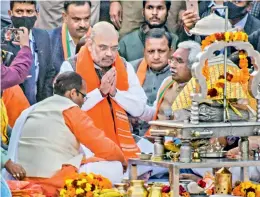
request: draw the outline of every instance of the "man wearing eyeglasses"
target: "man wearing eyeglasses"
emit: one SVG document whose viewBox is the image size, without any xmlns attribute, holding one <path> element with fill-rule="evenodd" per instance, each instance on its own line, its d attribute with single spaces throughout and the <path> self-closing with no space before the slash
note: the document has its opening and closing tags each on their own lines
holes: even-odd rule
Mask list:
<svg viewBox="0 0 260 197">
<path fill-rule="evenodd" d="M 167 77 L 162 83 L 159 89 L 156 100 L 153 106 L 151 107 L 147 105 L 144 113 L 140 118 L 146 121 L 157 120 L 168 120 L 172 119 L 172 111 L 171 107 L 175 99 L 185 86 L 190 80 L 192 76 L 191 73 L 191 65 L 195 62 L 197 54 L 201 51 L 200 45 L 193 41 L 186 41 L 180 43 L 177 50 L 173 53 L 169 60 L 169 64 L 170 68 L 171 76 Z"/>
<path fill-rule="evenodd" d="M 167 77 L 162 83 L 158 91 L 156 99 L 153 106 L 146 105 L 143 115 L 139 118 L 148 122 L 152 120 L 174 120 L 172 119 L 185 120 L 190 113 L 175 113 L 173 118 L 173 113 L 171 108 L 174 101 L 181 92 L 192 77 L 191 72 L 191 68 L 192 64 L 196 61 L 196 56 L 201 50 L 200 45 L 193 41 L 187 41 L 179 43 L 177 50 L 173 53 L 168 61 L 170 68 L 171 76 Z M 180 170 L 181 176 L 180 174 L 181 179 L 190 179 L 196 181 L 201 178 L 205 172 L 212 169 L 183 169 Z M 150 136 L 149 129 L 146 133 L 146 136 Z M 160 173 L 164 172 L 161 168 Z M 156 175 L 154 172 L 152 175 Z M 167 172 L 167 170 L 164 171 Z"/>
<path fill-rule="evenodd" d="M 72 178 L 86 163 L 90 164 L 94 162 L 98 165 L 103 162 L 108 161 L 115 161 L 114 166 L 123 173 L 122 165 L 125 161 L 124 156 L 118 145 L 111 140 L 107 138 L 102 130 L 95 127 L 89 116 L 84 112 L 80 108 L 86 100 L 86 84 L 79 74 L 72 72 L 65 72 L 58 76 L 54 84 L 54 96 L 44 100 L 32 106 L 28 110 L 24 111 L 17 121 L 13 129 L 13 134 L 11 138 L 8 153 L 12 161 L 16 162 L 24 166 L 26 173 L 26 178 L 29 182 L 41 185 L 46 196 L 58 196 L 58 189 L 61 189 L 66 179 Z M 89 149 L 95 156 L 86 158 L 80 153 L 80 143 Z M 98 172 L 92 171 L 95 173 L 100 173 L 100 169 Z M 102 174 L 105 176 L 108 174 Z"/>
<path fill-rule="evenodd" d="M 140 84 L 131 64 L 130 64 L 120 57 L 118 53 L 118 33 L 112 24 L 105 22 L 99 22 L 93 26 L 89 40 L 87 41 L 87 45 L 83 46 L 78 54 L 76 68 L 76 72 L 80 74 L 87 83 L 88 100 L 84 103 L 82 107 L 93 120 L 96 126 L 105 132 L 106 136 L 118 144 L 123 152 L 126 159 L 131 158 L 135 158 L 139 150 L 132 135 L 128 118 L 128 114 L 134 117 L 138 117 L 142 115 L 147 99 L 144 91 Z"/>
</svg>

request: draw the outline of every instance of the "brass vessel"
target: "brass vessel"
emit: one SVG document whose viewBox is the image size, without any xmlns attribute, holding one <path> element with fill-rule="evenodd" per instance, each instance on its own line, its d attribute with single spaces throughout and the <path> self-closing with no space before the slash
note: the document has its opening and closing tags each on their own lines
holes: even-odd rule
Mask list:
<svg viewBox="0 0 260 197">
<path fill-rule="evenodd" d="M 147 197 L 148 195 L 148 193 L 145 187 L 144 186 L 144 181 L 142 180 L 132 180 L 131 182 L 131 186 L 129 188 L 127 192 L 128 197 Z"/>
<path fill-rule="evenodd" d="M 231 194 L 232 192 L 232 175 L 230 171 L 226 168 L 223 167 L 218 171 L 215 174 L 215 186 L 216 190 L 215 193 L 218 194 Z"/>
<path fill-rule="evenodd" d="M 128 183 L 115 183 L 114 185 L 117 189 L 123 196 L 124 197 L 128 196 L 127 195 L 127 190 L 126 192 L 127 184 Z"/>
<path fill-rule="evenodd" d="M 161 192 L 162 188 L 157 186 L 156 188 L 156 186 L 152 186 L 149 194 L 149 197 L 161 197 L 162 195 L 162 190 Z"/>
</svg>

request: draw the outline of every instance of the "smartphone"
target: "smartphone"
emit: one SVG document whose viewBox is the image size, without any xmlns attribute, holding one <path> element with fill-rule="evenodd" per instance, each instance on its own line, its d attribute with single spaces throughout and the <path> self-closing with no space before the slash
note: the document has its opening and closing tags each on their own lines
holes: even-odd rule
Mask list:
<svg viewBox="0 0 260 197">
<path fill-rule="evenodd" d="M 199 14 L 199 11 L 198 0 L 186 0 L 186 8 L 187 10 L 191 10 L 198 14 Z"/>
<path fill-rule="evenodd" d="M 18 31 L 23 31 L 22 29 L 14 28 L 5 28 L 4 31 L 4 37 L 6 41 L 12 41 L 19 42 L 20 38 L 19 40 L 19 36 Z"/>
</svg>

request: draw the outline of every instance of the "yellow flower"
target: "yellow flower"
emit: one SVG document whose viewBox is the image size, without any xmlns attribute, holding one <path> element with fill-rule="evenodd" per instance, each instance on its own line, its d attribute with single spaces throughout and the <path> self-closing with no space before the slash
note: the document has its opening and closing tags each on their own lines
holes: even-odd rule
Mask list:
<svg viewBox="0 0 260 197">
<path fill-rule="evenodd" d="M 247 195 L 247 197 L 255 197 L 256 196 L 254 192 L 248 192 Z"/>
<path fill-rule="evenodd" d="M 87 183 L 87 180 L 86 179 L 82 179 L 82 183 Z"/>
<path fill-rule="evenodd" d="M 227 41 L 227 43 L 230 39 L 230 32 L 226 32 L 224 33 L 225 41 Z"/>
<path fill-rule="evenodd" d="M 76 194 L 81 194 L 85 192 L 82 188 L 77 188 L 76 190 Z"/>
<path fill-rule="evenodd" d="M 78 181 L 77 182 L 77 186 L 80 186 L 82 183 L 82 181 L 80 180 Z"/>
<path fill-rule="evenodd" d="M 94 179 L 94 175 L 91 173 L 89 173 L 88 176 L 92 179 Z"/>
<path fill-rule="evenodd" d="M 260 184 L 256 185 L 256 191 L 259 191 L 260 193 Z"/>
<path fill-rule="evenodd" d="M 91 184 L 87 183 L 86 186 L 85 191 L 91 191 L 91 186 L 92 188 Z"/>
<path fill-rule="evenodd" d="M 68 192 L 64 189 L 61 189 L 60 194 L 62 196 L 63 196 Z"/>
<path fill-rule="evenodd" d="M 246 190 L 247 189 L 251 187 L 252 187 L 252 183 L 248 181 L 244 183 L 245 185 Z"/>
<path fill-rule="evenodd" d="M 73 179 L 67 179 L 65 182 L 65 183 L 67 186 L 71 186 L 71 185 L 73 181 Z"/>
</svg>

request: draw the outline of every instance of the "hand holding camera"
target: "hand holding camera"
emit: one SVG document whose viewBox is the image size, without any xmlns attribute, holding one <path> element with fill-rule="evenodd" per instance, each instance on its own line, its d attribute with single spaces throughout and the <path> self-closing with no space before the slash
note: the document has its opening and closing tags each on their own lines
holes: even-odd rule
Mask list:
<svg viewBox="0 0 260 197">
<path fill-rule="evenodd" d="M 16 35 L 17 37 L 17 41 L 13 41 L 13 44 L 20 45 L 21 47 L 26 46 L 30 47 L 29 46 L 29 34 L 28 29 L 24 27 L 19 27 L 21 28 L 17 29 Z"/>
<path fill-rule="evenodd" d="M 13 44 L 22 46 L 29 46 L 29 34 L 28 29 L 24 27 L 19 27 L 21 28 L 7 28 L 5 32 L 5 41 L 9 41 L 10 43 L 10 40 Z"/>
</svg>

